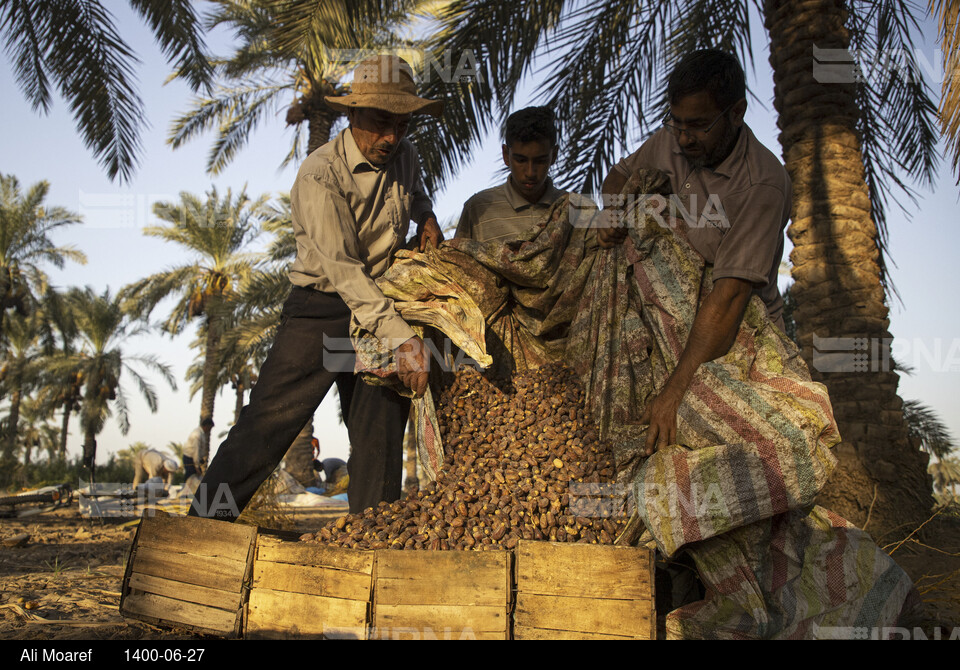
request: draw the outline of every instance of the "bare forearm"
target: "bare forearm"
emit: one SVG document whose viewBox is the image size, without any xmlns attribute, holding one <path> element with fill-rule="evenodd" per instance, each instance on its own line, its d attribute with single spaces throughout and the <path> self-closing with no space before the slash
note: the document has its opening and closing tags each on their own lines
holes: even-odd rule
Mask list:
<svg viewBox="0 0 960 670">
<path fill-rule="evenodd" d="M 679 393 L 681 399 L 688 388 L 697 370 L 703 363 L 714 360 L 726 354 L 734 343 L 745 308 L 753 290 L 749 283 L 734 279 L 721 279 L 710 294 L 705 298 L 694 320 L 688 341 L 668 382 L 664 392 Z"/>
<path fill-rule="evenodd" d="M 650 399 L 641 418 L 641 423 L 648 423 L 648 428 L 645 443 L 645 453 L 649 456 L 662 446 L 675 443 L 677 439 L 677 412 L 699 366 L 728 352 L 734 342 L 745 307 L 751 296 L 751 284 L 737 279 L 720 279 L 716 283 L 713 291 L 704 300 L 694 320 L 690 336 L 674 370 L 660 394 Z"/>
<path fill-rule="evenodd" d="M 615 169 L 612 169 L 603 182 L 601 189 L 602 194 L 607 195 L 619 195 L 626 183 L 627 179 L 622 173 Z"/>
</svg>

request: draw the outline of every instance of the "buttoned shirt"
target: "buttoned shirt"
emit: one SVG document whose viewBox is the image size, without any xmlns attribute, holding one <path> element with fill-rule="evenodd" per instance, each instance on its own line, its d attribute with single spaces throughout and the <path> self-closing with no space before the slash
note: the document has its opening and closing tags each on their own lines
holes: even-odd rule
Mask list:
<svg viewBox="0 0 960 670">
<path fill-rule="evenodd" d="M 545 191 L 539 200 L 533 203 L 529 202 L 513 187 L 508 177 L 505 183 L 477 193 L 466 201 L 454 237 L 464 237 L 483 242 L 492 241 L 507 241 L 515 238 L 538 224 L 551 205 L 558 199 L 563 196 L 564 192 L 554 187 L 548 177 Z"/>
<path fill-rule="evenodd" d="M 424 191 L 418 154 L 412 143 L 404 138 L 388 163 L 381 167 L 371 164 L 360 151 L 348 127 L 332 141 L 313 152 L 301 166 L 291 192 L 291 212 L 298 253 L 289 273 L 292 284 L 339 294 L 362 327 L 394 349 L 415 334 L 397 313 L 391 300 L 385 297 L 374 281 L 390 266 L 396 253 L 405 243 L 411 219 L 421 223 L 431 209 L 431 201 Z"/>
<path fill-rule="evenodd" d="M 776 282 L 784 249 L 784 230 L 790 217 L 792 193 L 789 176 L 780 160 L 758 141 L 750 129 L 744 124 L 730 154 L 716 167 L 692 168 L 670 129 L 660 129 L 633 154 L 620 161 L 614 168 L 626 177 L 640 167 L 660 169 L 668 174 L 673 192 L 671 198 L 678 207 L 690 243 L 713 268 L 713 278 L 739 278 L 753 283 L 772 320 L 782 327 L 783 302 Z"/>
</svg>

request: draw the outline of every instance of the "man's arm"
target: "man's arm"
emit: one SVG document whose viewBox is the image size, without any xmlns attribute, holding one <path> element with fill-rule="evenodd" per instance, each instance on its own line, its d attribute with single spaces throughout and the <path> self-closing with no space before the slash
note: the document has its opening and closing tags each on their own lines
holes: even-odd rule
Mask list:
<svg viewBox="0 0 960 670">
<path fill-rule="evenodd" d="M 425 383 L 421 383 L 428 365 L 422 341 L 394 309 L 392 300 L 385 297 L 360 259 L 360 243 L 352 213 L 343 196 L 331 186 L 307 175 L 295 183 L 297 203 L 301 221 L 322 222 L 325 227 L 322 234 L 318 226 L 310 230 L 304 225 L 305 241 L 312 247 L 308 252 L 316 255 L 325 274 L 363 328 L 375 335 L 384 345 L 394 351 L 401 382 L 420 396 L 425 390 Z M 418 213 L 423 220 L 424 228 L 430 225 L 431 211 L 422 208 Z M 414 355 L 402 355 L 411 349 Z"/>
<path fill-rule="evenodd" d="M 724 356 L 734 343 L 742 317 L 753 291 L 753 284 L 744 280 L 732 278 L 721 278 L 716 281 L 711 292 L 704 300 L 695 318 L 688 341 L 680 357 L 677 365 L 660 394 L 649 402 L 641 419 L 641 423 L 649 423 L 645 447 L 646 456 L 651 456 L 659 447 L 677 443 L 677 411 L 700 365 Z"/>
</svg>

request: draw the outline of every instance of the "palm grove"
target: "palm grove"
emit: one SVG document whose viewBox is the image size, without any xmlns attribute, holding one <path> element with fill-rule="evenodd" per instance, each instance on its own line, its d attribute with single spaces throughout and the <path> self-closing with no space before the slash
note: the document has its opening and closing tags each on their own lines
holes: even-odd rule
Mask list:
<svg viewBox="0 0 960 670">
<path fill-rule="evenodd" d="M 299 130 L 286 160 L 295 161 L 330 138 L 341 120 L 319 101 L 342 84 L 345 67 L 337 55 L 397 47 L 439 54 L 471 53 L 479 69 L 469 83 L 452 87 L 440 77 L 424 77 L 424 96 L 446 100 L 442 127 L 423 124 L 414 131 L 431 187 L 442 188 L 500 118 L 518 106 L 517 93 L 535 72 L 541 102 L 555 107 L 566 141 L 557 174 L 568 175 L 567 187 L 595 191 L 616 152 L 626 150 L 630 132 L 651 130 L 665 110 L 661 81 L 681 53 L 703 46 L 723 47 L 750 63 L 755 53 L 750 21 L 759 15 L 768 39 L 782 154 L 794 186 L 791 299 L 797 339 L 809 365 L 815 336 L 889 342 L 887 310 L 893 288 L 887 269 L 886 210 L 898 197 L 911 196 L 910 183 L 929 183 L 937 167 L 936 144 L 943 133 L 958 158 L 957 89 L 946 76 L 939 119 L 936 100 L 910 61 L 877 77 L 853 76 L 830 81 L 813 71 L 814 49 L 874 54 L 911 52 L 917 32 L 917 8 L 908 2 L 846 3 L 828 0 L 729 2 L 694 0 L 675 2 L 520 0 L 511 3 L 387 1 L 225 0 L 207 3 L 205 21 L 189 2 L 129 1 L 152 30 L 176 74 L 198 94 L 190 109 L 174 121 L 169 142 L 176 146 L 215 131 L 207 169 L 214 175 L 233 158 L 269 114 L 286 104 L 286 122 Z M 150 382 L 130 371 L 138 364 L 163 375 L 164 366 L 156 360 L 124 361 L 118 347 L 125 334 L 147 319 L 162 298 L 176 294 L 177 303 L 162 325 L 171 334 L 196 321 L 198 362 L 190 372 L 194 390 L 203 393 L 201 416 L 210 416 L 217 389 L 230 382 L 241 393 L 253 381 L 285 290 L 282 268 L 292 253 L 283 205 L 212 192 L 203 197 L 188 194 L 156 210 L 162 224 L 146 232 L 189 248 L 205 261 L 146 278 L 111 295 L 74 290 L 60 297 L 45 284 L 39 261 L 58 263 L 82 260 L 76 250 L 23 251 L 24 259 L 4 260 L 4 396 L 9 409 L 2 457 L 8 462 L 25 449 L 18 427 L 27 417 L 22 399 L 35 397 L 61 412 L 65 427 L 72 411 L 79 414 L 88 448 L 109 410 L 123 422 L 127 389 L 118 386 L 124 370 L 138 392 L 151 398 Z M 64 0 L 39 4 L 0 0 L 0 30 L 24 96 L 42 110 L 54 85 L 76 111 L 77 127 L 110 176 L 128 177 L 138 160 L 137 96 L 129 77 L 130 53 L 93 0 Z M 899 399 L 895 367 L 875 372 L 821 372 L 810 364 L 815 379 L 828 385 L 844 441 L 838 450 L 840 473 L 823 502 L 856 523 L 887 529 L 922 519 L 933 503 L 925 450 L 936 455 L 941 480 L 949 482 L 951 442 L 928 409 Z M 115 304 L 123 317 L 99 368 L 72 368 L 70 362 L 94 356 L 73 310 L 85 299 Z M 947 59 L 957 49 L 957 2 L 933 2 Z M 237 50 L 221 59 L 206 54 L 202 29 L 216 26 L 233 31 Z M 248 253 L 262 223 L 277 234 L 274 244 L 261 256 Z M 92 81 L 107 86 L 110 104 L 92 105 L 85 94 Z M 98 46 L 73 55 L 59 38 L 68 29 L 79 46 Z M 42 431 L 29 431 L 31 441 L 43 442 Z M 62 225 L 77 223 L 65 212 Z"/>
</svg>

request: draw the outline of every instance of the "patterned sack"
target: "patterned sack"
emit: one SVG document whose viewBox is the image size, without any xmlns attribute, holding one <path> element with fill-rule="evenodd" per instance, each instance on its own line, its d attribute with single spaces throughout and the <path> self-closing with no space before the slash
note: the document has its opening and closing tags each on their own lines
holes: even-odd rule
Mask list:
<svg viewBox="0 0 960 670">
<path fill-rule="evenodd" d="M 625 243 L 596 254 L 589 228 L 570 224 L 575 209 L 565 197 L 551 208 L 539 227 L 509 245 L 454 239 L 425 254 L 410 254 L 377 281 L 408 323 L 435 325 L 474 359 L 487 361 L 488 351 L 500 373 L 562 359 L 578 372 L 602 437 L 614 441 L 620 482 L 665 557 L 686 551 L 693 559 L 709 597 L 669 613 L 666 626 L 670 637 L 834 637 L 846 630 L 890 626 L 915 592 L 904 572 L 862 532 L 837 516 L 812 504 L 836 463 L 830 449 L 840 441 L 826 389 L 812 380 L 794 344 L 770 322 L 761 299 L 752 297 L 730 353 L 700 367 L 678 413 L 678 442 L 646 459 L 643 453 L 646 427 L 638 422 L 645 405 L 661 391 L 682 351 L 701 300 L 712 288 L 711 270 L 687 242 L 671 215 L 651 217 L 644 196 L 670 191 L 667 177 L 658 171 L 641 171 L 631 177 L 623 193 L 639 194 L 627 216 L 631 228 Z M 428 468 L 443 461 L 429 397 L 418 403 L 418 442 Z M 388 384 L 392 378 L 389 357 L 357 329 L 358 365 Z"/>
</svg>

